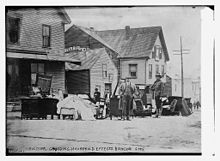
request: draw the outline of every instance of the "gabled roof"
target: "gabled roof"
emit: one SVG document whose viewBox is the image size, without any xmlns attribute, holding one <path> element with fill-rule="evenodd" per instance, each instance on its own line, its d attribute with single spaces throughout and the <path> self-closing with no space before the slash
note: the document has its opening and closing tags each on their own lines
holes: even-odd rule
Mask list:
<svg viewBox="0 0 220 161">
<path fill-rule="evenodd" d="M 93 66 L 97 61 L 103 53 L 107 54 L 104 48 L 100 48 L 98 49 L 90 50 L 89 52 L 85 52 L 71 53 L 66 54 L 73 59 L 76 59 L 81 60 L 81 65 L 82 66 L 73 64 L 67 63 L 66 64 L 66 70 L 80 70 L 91 69 Z M 83 55 L 85 56 L 82 56 Z"/>
<path fill-rule="evenodd" d="M 159 36 L 162 45 L 166 60 L 169 60 L 169 56 L 168 53 L 163 34 L 162 29 L 162 27 L 158 26 L 154 26 L 152 27 L 132 28 L 131 27 L 129 33 L 129 37 L 130 38 L 126 39 L 126 30 L 124 29 L 113 30 L 97 31 L 96 32 L 101 38 L 111 46 L 120 54 L 119 58 L 135 58 L 148 57 L 152 51 L 154 45 L 158 36 Z"/>
<path fill-rule="evenodd" d="M 60 15 L 63 20 L 64 23 L 69 24 L 71 23 L 71 19 L 70 18 L 63 7 L 57 7 L 56 10 L 57 8 L 58 15 Z"/>
<path fill-rule="evenodd" d="M 73 29 L 77 28 L 88 35 L 89 36 L 96 40 L 102 44 L 104 45 L 102 46 L 104 46 L 119 54 L 114 48 L 104 41 L 101 37 L 96 34 L 96 31 L 92 30 L 91 29 L 76 25 L 73 24 L 65 33 L 65 35 L 75 35 L 70 33 L 72 33 L 76 31 Z M 70 41 L 66 38 L 65 38 L 66 40 L 64 41 Z"/>
</svg>

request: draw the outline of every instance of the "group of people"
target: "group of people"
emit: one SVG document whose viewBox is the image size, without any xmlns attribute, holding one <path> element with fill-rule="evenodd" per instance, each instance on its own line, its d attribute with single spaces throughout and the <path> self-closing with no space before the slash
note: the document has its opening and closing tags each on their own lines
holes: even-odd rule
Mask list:
<svg viewBox="0 0 220 161">
<path fill-rule="evenodd" d="M 119 90 L 119 99 L 120 97 L 119 104 L 119 109 L 123 110 L 122 111 L 122 120 L 130 120 L 130 115 L 132 114 L 133 100 L 133 99 L 139 95 L 139 93 L 136 87 L 133 83 L 130 82 L 129 78 L 126 78 L 125 81 L 121 80 Z M 153 96 L 155 100 L 156 104 L 156 113 L 155 117 L 158 118 L 161 114 L 162 104 L 161 97 L 163 89 L 163 84 L 161 80 L 161 75 L 159 74 L 156 75 L 156 80 L 152 86 L 150 88 L 153 92 Z"/>
<path fill-rule="evenodd" d="M 120 111 L 121 109 L 121 120 L 130 120 L 130 116 L 132 115 L 134 107 L 134 97 L 135 99 L 138 95 L 139 97 L 139 92 L 136 86 L 132 83 L 131 82 L 129 78 L 124 79 L 126 80 L 120 80 L 118 91 L 119 96 L 119 105 L 118 107 Z M 156 75 L 156 80 L 152 86 L 150 88 L 153 92 L 153 97 L 155 101 L 156 105 L 156 113 L 155 117 L 158 118 L 161 114 L 162 104 L 161 97 L 163 89 L 163 84 L 161 80 L 161 75 L 159 74 Z M 96 87 L 94 94 L 94 98 L 96 102 L 100 102 L 100 93 Z M 106 105 L 109 105 L 110 103 L 110 93 L 107 92 L 105 95 L 105 101 Z"/>
</svg>

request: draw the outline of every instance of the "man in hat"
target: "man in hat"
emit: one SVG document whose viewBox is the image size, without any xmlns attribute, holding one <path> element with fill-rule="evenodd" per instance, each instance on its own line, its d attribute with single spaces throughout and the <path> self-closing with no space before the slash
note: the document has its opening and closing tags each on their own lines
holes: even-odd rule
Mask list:
<svg viewBox="0 0 220 161">
<path fill-rule="evenodd" d="M 94 97 L 96 103 L 99 102 L 100 102 L 100 91 L 99 93 L 98 88 L 95 88 Z"/>
<path fill-rule="evenodd" d="M 125 116 L 127 120 L 131 120 L 129 119 L 130 115 L 133 101 L 133 95 L 137 93 L 136 86 L 130 82 L 129 78 L 126 78 L 124 83 L 121 84 L 119 90 L 120 90 L 120 94 L 122 99 L 122 120 L 125 120 Z"/>
<path fill-rule="evenodd" d="M 161 100 L 161 96 L 163 91 L 163 82 L 161 81 L 161 77 L 163 77 L 159 74 L 156 74 L 156 80 L 152 86 L 151 85 L 151 89 L 154 93 L 154 96 L 156 104 L 156 116 L 154 117 L 158 118 L 161 114 L 161 109 L 162 107 L 161 102 L 162 104 Z"/>
</svg>

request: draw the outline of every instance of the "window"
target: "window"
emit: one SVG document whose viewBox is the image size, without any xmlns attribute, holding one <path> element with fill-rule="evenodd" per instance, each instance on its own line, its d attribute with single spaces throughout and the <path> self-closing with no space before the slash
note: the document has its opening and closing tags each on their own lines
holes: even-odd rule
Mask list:
<svg viewBox="0 0 220 161">
<path fill-rule="evenodd" d="M 152 79 L 152 64 L 149 64 L 149 79 Z"/>
<path fill-rule="evenodd" d="M 137 77 L 137 64 L 129 64 L 129 71 L 130 77 Z"/>
<path fill-rule="evenodd" d="M 159 71 L 159 66 L 160 65 L 156 64 L 156 74 L 160 74 Z"/>
<path fill-rule="evenodd" d="M 162 59 L 162 48 L 158 45 L 154 46 L 154 48 L 152 54 L 152 58 L 158 61 L 160 60 L 158 59 Z"/>
<path fill-rule="evenodd" d="M 11 44 L 17 44 L 19 42 L 19 38 L 20 22 L 20 18 L 18 18 L 8 17 L 7 22 L 8 20 L 7 25 L 7 42 Z"/>
<path fill-rule="evenodd" d="M 50 26 L 46 25 L 42 25 L 42 33 L 43 43 L 43 47 L 50 47 L 50 38 L 51 40 L 50 36 L 51 32 L 50 30 Z"/>
<path fill-rule="evenodd" d="M 111 72 L 109 75 L 109 82 L 112 82 L 113 80 L 113 74 Z"/>
<path fill-rule="evenodd" d="M 156 46 L 156 55 L 155 60 L 159 60 L 159 50 L 160 50 L 159 46 Z"/>
<path fill-rule="evenodd" d="M 159 59 L 162 59 L 162 48 L 159 48 Z"/>
<path fill-rule="evenodd" d="M 102 64 L 102 74 L 103 78 L 107 78 L 107 64 Z"/>
<path fill-rule="evenodd" d="M 37 74 L 44 74 L 44 70 L 45 72 L 44 68 L 44 64 L 42 63 L 31 63 L 31 82 L 32 84 L 36 84 L 36 78 Z"/>
<path fill-rule="evenodd" d="M 163 64 L 161 67 L 161 71 L 162 77 L 165 73 L 165 68 Z"/>
</svg>

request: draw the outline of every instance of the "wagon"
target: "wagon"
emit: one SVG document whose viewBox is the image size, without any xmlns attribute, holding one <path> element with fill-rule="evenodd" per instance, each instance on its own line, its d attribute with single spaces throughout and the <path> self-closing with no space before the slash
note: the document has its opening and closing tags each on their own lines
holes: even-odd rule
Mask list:
<svg viewBox="0 0 220 161">
<path fill-rule="evenodd" d="M 187 116 L 191 114 L 193 112 L 190 109 L 190 103 L 189 99 L 185 99 L 181 97 L 177 96 L 171 96 L 169 97 L 168 98 L 168 105 L 170 105 L 170 108 L 166 109 L 167 108 L 163 108 L 162 115 L 178 115 Z"/>
</svg>

